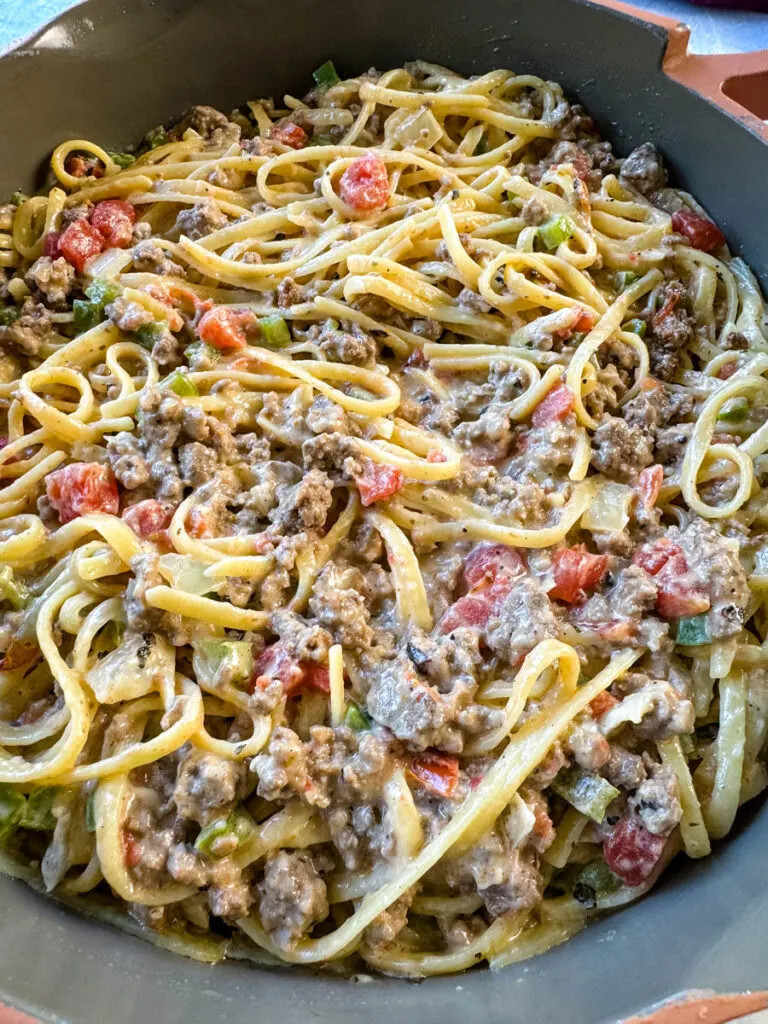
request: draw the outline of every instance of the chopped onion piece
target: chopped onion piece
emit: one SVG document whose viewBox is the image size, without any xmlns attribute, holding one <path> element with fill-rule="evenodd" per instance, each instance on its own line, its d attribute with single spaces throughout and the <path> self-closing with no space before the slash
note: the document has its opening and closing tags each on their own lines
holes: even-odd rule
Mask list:
<svg viewBox="0 0 768 1024">
<path fill-rule="evenodd" d="M 207 566 L 188 556 L 171 553 L 161 556 L 159 560 L 161 574 L 170 582 L 174 588 L 198 596 L 202 596 L 219 590 L 225 581 L 212 579 L 204 574 Z"/>
<path fill-rule="evenodd" d="M 582 517 L 581 523 L 584 528 L 593 531 L 612 533 L 618 532 L 624 529 L 629 521 L 629 509 L 633 496 L 632 488 L 626 485 L 612 482 L 605 482 L 599 489 L 590 505 Z"/>
<path fill-rule="evenodd" d="M 429 110 L 423 107 L 415 111 L 403 108 L 397 109 L 388 117 L 384 125 L 385 139 L 385 146 L 393 147 L 398 145 L 405 149 L 415 147 L 426 149 L 431 149 L 442 136 L 443 132 L 438 122 Z"/>
<path fill-rule="evenodd" d="M 113 704 L 144 696 L 151 692 L 168 692 L 172 690 L 175 667 L 175 650 L 163 637 L 153 633 L 125 633 L 124 642 L 95 664 L 85 679 L 100 704 Z"/>
</svg>

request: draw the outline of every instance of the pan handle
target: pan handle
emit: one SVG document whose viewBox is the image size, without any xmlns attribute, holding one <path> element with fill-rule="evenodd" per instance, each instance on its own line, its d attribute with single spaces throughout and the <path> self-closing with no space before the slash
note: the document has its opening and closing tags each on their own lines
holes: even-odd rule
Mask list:
<svg viewBox="0 0 768 1024">
<path fill-rule="evenodd" d="M 618 0 L 590 0 L 590 2 L 629 15 L 638 20 L 662 27 L 667 33 L 668 41 L 662 68 L 669 77 L 706 98 L 742 122 L 752 131 L 768 142 L 768 50 L 745 53 L 702 55 L 688 53 L 690 30 L 688 26 L 664 15 L 637 8 Z"/>
<path fill-rule="evenodd" d="M 689 28 L 684 25 L 677 25 L 669 30 L 668 44 L 663 63 L 664 72 L 674 80 L 698 93 L 739 119 L 768 143 L 768 54 L 768 50 L 743 53 L 701 55 L 688 53 Z"/>
</svg>

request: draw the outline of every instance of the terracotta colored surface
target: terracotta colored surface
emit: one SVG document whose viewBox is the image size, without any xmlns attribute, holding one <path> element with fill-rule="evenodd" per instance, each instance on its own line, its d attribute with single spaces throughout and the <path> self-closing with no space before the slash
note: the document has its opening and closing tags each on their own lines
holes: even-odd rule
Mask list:
<svg viewBox="0 0 768 1024">
<path fill-rule="evenodd" d="M 690 54 L 688 50 L 690 31 L 688 26 L 666 16 L 635 8 L 618 0 L 591 0 L 593 2 L 660 26 L 668 30 L 668 42 L 663 67 L 669 77 L 699 93 L 742 121 L 752 130 L 761 135 L 768 142 L 768 79 L 768 50 L 743 53 L 710 55 Z"/>
<path fill-rule="evenodd" d="M 39 1024 L 41 1023 L 27 1015 L 7 1007 L 0 1006 L 0 1024 Z"/>
<path fill-rule="evenodd" d="M 661 1008 L 649 1016 L 639 1018 L 633 1017 L 624 1024 L 725 1024 L 730 1021 L 736 1021 L 745 1015 L 768 1008 L 768 992 L 716 996 L 711 998 L 672 1004 Z"/>
</svg>

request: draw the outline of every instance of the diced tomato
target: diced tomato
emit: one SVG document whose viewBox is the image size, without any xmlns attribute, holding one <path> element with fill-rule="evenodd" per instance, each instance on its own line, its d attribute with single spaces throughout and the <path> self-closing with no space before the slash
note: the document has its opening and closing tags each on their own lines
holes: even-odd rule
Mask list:
<svg viewBox="0 0 768 1024">
<path fill-rule="evenodd" d="M 100 253 L 105 248 L 103 235 L 88 221 L 84 219 L 79 219 L 69 224 L 67 228 L 62 232 L 58 242 L 61 255 L 81 273 L 87 260 Z"/>
<path fill-rule="evenodd" d="M 552 562 L 555 586 L 549 593 L 550 597 L 571 603 L 584 598 L 587 590 L 592 588 L 598 584 L 607 570 L 608 557 L 604 555 L 594 555 L 579 547 L 559 549 L 553 553 Z"/>
<path fill-rule="evenodd" d="M 639 565 L 655 578 L 658 588 L 656 603 L 656 609 L 661 616 L 667 618 L 696 615 L 708 610 L 710 606 L 710 599 L 702 582 L 690 572 L 686 559 L 680 547 L 664 538 L 650 544 L 644 545 L 636 551 L 633 557 L 633 563 Z"/>
<path fill-rule="evenodd" d="M 681 548 L 666 538 L 662 538 L 652 543 L 641 546 L 635 552 L 632 559 L 633 563 L 640 566 L 651 575 L 655 576 L 672 557 L 683 554 Z"/>
<path fill-rule="evenodd" d="M 687 238 L 692 246 L 702 251 L 710 253 L 726 244 L 726 239 L 718 227 L 711 221 L 702 217 L 690 210 L 679 210 L 672 215 L 672 226 L 674 231 L 683 235 Z"/>
<path fill-rule="evenodd" d="M 81 155 L 73 155 L 68 158 L 67 163 L 67 169 L 69 173 L 78 178 L 89 176 L 99 179 L 103 177 L 105 173 L 105 169 L 101 161 L 94 157 L 87 158 Z"/>
<path fill-rule="evenodd" d="M 98 203 L 94 208 L 91 219 L 92 224 L 103 237 L 107 247 L 125 248 L 131 244 L 136 215 L 133 205 L 124 200 L 110 199 Z"/>
<path fill-rule="evenodd" d="M 254 321 L 252 314 L 236 311 L 224 306 L 216 306 L 203 314 L 197 326 L 197 331 L 200 339 L 221 351 L 231 351 L 247 347 L 247 340 L 244 325 Z"/>
<path fill-rule="evenodd" d="M 573 307 L 574 318 L 570 325 L 560 330 L 554 332 L 557 337 L 565 340 L 569 340 L 575 332 L 587 332 L 591 330 L 595 323 L 595 314 L 590 310 L 586 310 L 582 307 L 577 305 Z"/>
<path fill-rule="evenodd" d="M 463 579 L 468 588 L 474 591 L 478 588 L 494 585 L 504 579 L 513 580 L 525 572 L 525 566 L 521 557 L 516 549 L 503 544 L 496 544 L 488 542 L 482 542 L 474 547 L 466 557 L 463 567 Z"/>
<path fill-rule="evenodd" d="M 601 717 L 608 711 L 617 705 L 620 702 L 608 692 L 603 690 L 590 702 L 589 706 L 593 716 L 596 719 Z"/>
<path fill-rule="evenodd" d="M 663 482 L 663 468 L 659 465 L 654 465 L 643 469 L 639 475 L 635 489 L 638 499 L 645 509 L 650 509 L 654 507 L 658 498 Z"/>
<path fill-rule="evenodd" d="M 129 868 L 136 867 L 139 863 L 141 859 L 141 853 L 139 845 L 132 833 L 123 827 L 121 835 L 124 864 Z"/>
<path fill-rule="evenodd" d="M 186 526 L 187 532 L 194 538 L 199 539 L 212 536 L 213 534 L 209 526 L 208 517 L 206 511 L 200 508 L 193 508 L 189 513 L 187 517 Z"/>
<path fill-rule="evenodd" d="M 165 546 L 169 545 L 167 532 L 175 511 L 175 506 L 152 499 L 147 499 L 125 509 L 122 514 L 122 518 L 127 524 L 140 538 L 152 540 Z"/>
<path fill-rule="evenodd" d="M 46 478 L 46 490 L 48 499 L 58 514 L 61 522 L 65 524 L 80 516 L 93 512 L 102 512 L 117 516 L 119 509 L 119 498 L 116 480 L 111 469 L 98 463 L 73 463 L 51 473 Z"/>
<path fill-rule="evenodd" d="M 674 291 L 672 291 L 666 295 L 663 305 L 654 315 L 652 321 L 654 329 L 658 329 L 664 322 L 674 311 L 680 300 L 681 295 Z"/>
<path fill-rule="evenodd" d="M 613 830 L 606 838 L 603 845 L 603 856 L 610 870 L 631 887 L 637 886 L 648 880 L 662 855 L 666 842 L 666 838 L 648 831 L 636 815 L 628 815 L 621 819 Z"/>
<path fill-rule="evenodd" d="M 592 169 L 592 163 L 591 159 L 587 153 L 580 150 L 580 151 L 570 154 L 565 162 L 572 165 L 576 174 L 582 181 L 586 181 Z"/>
<path fill-rule="evenodd" d="M 50 231 L 45 234 L 43 241 L 43 255 L 55 259 L 61 256 L 61 252 L 59 244 L 62 232 L 58 231 Z"/>
<path fill-rule="evenodd" d="M 706 611 L 710 608 L 710 599 L 700 586 L 693 590 L 686 581 L 685 576 L 681 574 L 677 579 L 671 579 L 663 581 L 656 600 L 656 609 L 663 618 L 674 618 L 697 615 Z"/>
<path fill-rule="evenodd" d="M 562 420 L 574 409 L 575 397 L 571 389 L 566 384 L 559 384 L 552 389 L 540 402 L 533 412 L 531 419 L 533 426 L 538 427 Z"/>
<path fill-rule="evenodd" d="M 304 674 L 302 681 L 302 685 L 311 689 L 315 689 L 325 693 L 330 693 L 330 677 L 328 668 L 313 661 L 302 661 L 300 664 Z"/>
<path fill-rule="evenodd" d="M 718 371 L 717 374 L 718 379 L 723 380 L 728 380 L 738 370 L 738 363 L 735 361 L 728 361 L 721 366 Z"/>
<path fill-rule="evenodd" d="M 482 627 L 486 625 L 494 609 L 495 602 L 488 591 L 479 595 L 469 594 L 458 599 L 445 613 L 440 621 L 438 627 L 440 634 L 446 634 L 457 628 L 468 627 Z"/>
<path fill-rule="evenodd" d="M 443 463 L 447 461 L 447 457 L 438 448 L 433 448 L 428 451 L 426 458 L 428 463 Z"/>
<path fill-rule="evenodd" d="M 385 208 L 391 195 L 386 166 L 376 152 L 369 150 L 352 162 L 342 174 L 339 184 L 339 195 L 347 205 L 360 212 L 370 212 Z"/>
<path fill-rule="evenodd" d="M 576 321 L 573 328 L 577 332 L 588 332 L 594 327 L 596 320 L 593 311 L 583 309 L 579 317 Z"/>
<path fill-rule="evenodd" d="M 291 148 L 296 150 L 306 147 L 308 140 L 308 136 L 304 129 L 292 122 L 287 122 L 274 126 L 270 131 L 270 138 Z"/>
<path fill-rule="evenodd" d="M 459 762 L 457 757 L 442 753 L 436 750 L 427 750 L 422 754 L 412 759 L 408 767 L 410 774 L 427 790 L 437 796 L 446 798 L 451 796 L 459 782 Z"/>
<path fill-rule="evenodd" d="M 364 506 L 368 506 L 376 502 L 390 497 L 402 488 L 404 480 L 402 471 L 395 467 L 374 462 L 369 459 L 365 459 L 362 473 L 354 477 L 357 486 Z"/>
<path fill-rule="evenodd" d="M 282 643 L 277 642 L 265 648 L 256 661 L 251 689 L 265 689 L 271 680 L 279 680 L 287 697 L 292 697 L 303 688 L 312 688 L 328 694 L 330 687 L 329 673 L 326 667 L 310 661 L 299 661 L 288 652 Z"/>
<path fill-rule="evenodd" d="M 639 382 L 639 390 L 650 391 L 656 390 L 664 386 L 659 381 L 652 377 L 644 377 Z"/>
</svg>

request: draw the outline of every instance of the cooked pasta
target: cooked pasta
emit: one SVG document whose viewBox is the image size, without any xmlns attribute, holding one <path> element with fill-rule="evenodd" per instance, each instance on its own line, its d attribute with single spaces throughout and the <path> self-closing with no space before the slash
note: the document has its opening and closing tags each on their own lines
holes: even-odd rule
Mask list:
<svg viewBox="0 0 768 1024">
<path fill-rule="evenodd" d="M 621 160 L 555 83 L 498 69 L 472 79 L 424 62 L 342 81 L 328 61 L 305 99 L 254 100 L 228 116 L 201 106 L 122 153 L 76 138 L 54 150 L 51 188 L 0 208 L 0 399 L 6 419 L 0 461 L 0 865 L 71 904 L 200 960 L 234 956 L 420 976 L 515 963 L 567 939 L 594 915 L 644 895 L 678 851 L 702 858 L 766 784 L 768 552 L 763 484 L 768 470 L 768 323 L 756 279 L 691 195 L 669 187 L 661 154 L 648 142 Z"/>
</svg>

